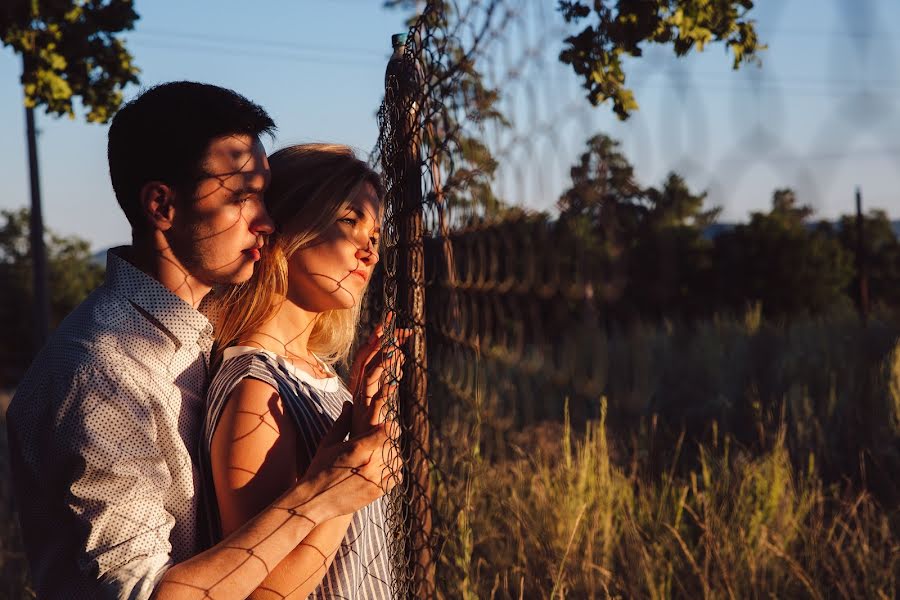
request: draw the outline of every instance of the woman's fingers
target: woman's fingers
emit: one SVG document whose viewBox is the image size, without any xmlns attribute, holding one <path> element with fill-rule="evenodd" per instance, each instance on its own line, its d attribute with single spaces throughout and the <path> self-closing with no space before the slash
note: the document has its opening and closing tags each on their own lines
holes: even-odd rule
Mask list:
<svg viewBox="0 0 900 600">
<path fill-rule="evenodd" d="M 392 380 L 381 386 L 378 391 L 373 397 L 369 407 L 370 423 L 374 425 L 390 423 L 392 419 L 388 418 L 388 413 L 387 402 L 397 393 L 399 386 L 399 380 Z"/>
<path fill-rule="evenodd" d="M 400 371 L 405 361 L 405 356 L 401 346 L 406 339 L 406 335 L 403 340 L 397 339 L 383 345 L 373 359 L 367 364 L 367 369 L 373 369 L 379 367 L 388 369 L 395 377 L 399 376 Z"/>
<path fill-rule="evenodd" d="M 351 391 L 355 393 L 362 381 L 362 376 L 368 364 L 380 349 L 384 330 L 383 326 L 379 325 L 362 346 L 357 351 L 352 362 L 350 377 Z"/>
</svg>

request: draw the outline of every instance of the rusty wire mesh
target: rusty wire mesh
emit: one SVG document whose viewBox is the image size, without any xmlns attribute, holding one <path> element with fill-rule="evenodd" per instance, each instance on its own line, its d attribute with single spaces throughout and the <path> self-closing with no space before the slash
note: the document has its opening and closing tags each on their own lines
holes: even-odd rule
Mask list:
<svg viewBox="0 0 900 600">
<path fill-rule="evenodd" d="M 387 187 L 382 282 L 375 280 L 363 314 L 371 326 L 388 311 L 397 315 L 395 326 L 413 328 L 399 393 L 389 407 L 402 432 L 397 445 L 404 459 L 403 481 L 392 493 L 395 582 L 399 597 L 452 597 L 455 583 L 467 576 L 464 567 L 443 556 L 447 544 L 457 543 L 465 493 L 447 488 L 445 475 L 457 459 L 444 441 L 449 436 L 470 434 L 452 427 L 482 427 L 482 419 L 519 426 L 566 418 L 582 424 L 600 416 L 606 394 L 620 413 L 643 414 L 652 404 L 655 381 L 647 368 L 654 352 L 677 354 L 677 347 L 652 347 L 644 357 L 621 351 L 629 336 L 614 338 L 617 315 L 612 305 L 621 297 L 625 278 L 613 233 L 601 253 L 587 247 L 572 225 L 533 208 L 553 209 L 585 138 L 606 124 L 558 61 L 559 43 L 569 32 L 551 2 L 476 0 L 468 2 L 429 2 L 411 25 L 402 55 L 388 65 L 385 100 L 378 113 L 380 136 L 370 160 L 382 169 Z M 710 133 L 699 91 L 705 86 L 671 57 L 650 52 L 634 70 L 633 86 L 639 93 L 660 79 L 670 84 L 672 121 L 651 136 L 654 121 L 639 112 L 632 117 L 630 153 L 654 158 L 666 146 L 666 164 L 705 186 L 718 204 L 728 207 L 741 179 L 759 164 L 766 164 L 817 203 L 816 154 L 805 154 L 779 135 L 778 124 L 759 115 L 735 118 L 744 127 L 707 157 Z M 867 130 L 889 148 L 893 145 L 876 123 L 895 118 L 896 107 L 864 91 L 835 99 L 812 144 L 821 144 L 826 132 L 847 128 L 847 107 L 856 135 Z M 772 92 L 765 70 L 748 74 L 742 94 L 758 99 Z M 675 268 L 665 246 L 655 249 L 660 277 Z M 860 41 L 858 61 L 866 62 Z M 856 23 L 862 31 L 873 23 Z"/>
</svg>

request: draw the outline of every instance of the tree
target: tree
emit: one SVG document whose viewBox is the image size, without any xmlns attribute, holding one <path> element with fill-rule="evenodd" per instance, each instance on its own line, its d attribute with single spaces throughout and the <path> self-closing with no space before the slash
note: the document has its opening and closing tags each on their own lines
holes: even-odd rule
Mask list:
<svg viewBox="0 0 900 600">
<path fill-rule="evenodd" d="M 31 186 L 30 241 L 32 251 L 37 343 L 43 343 L 49 328 L 50 297 L 47 291 L 47 268 L 38 171 L 34 109 L 43 106 L 48 114 L 75 116 L 74 101 L 78 100 L 87 111 L 86 118 L 89 122 L 107 122 L 121 104 L 123 86 L 138 82 L 137 69 L 123 43 L 115 34 L 132 28 L 137 16 L 131 0 L 6 0 L 0 11 L 0 38 L 5 45 L 22 55 L 23 65 L 21 81 L 23 85 Z"/>
<path fill-rule="evenodd" d="M 721 211 L 720 207 L 704 210 L 707 193 L 692 193 L 684 179 L 675 173 L 670 173 L 659 189 L 651 187 L 644 191 L 649 207 L 633 250 L 631 275 L 626 295 L 628 303 L 636 308 L 643 316 L 658 319 L 675 316 L 693 318 L 710 315 L 715 309 L 710 283 L 713 276 L 712 242 L 704 236 L 705 229 L 714 222 Z"/>
<path fill-rule="evenodd" d="M 572 23 L 590 22 L 582 31 L 565 39 L 565 45 L 559 57 L 564 64 L 570 65 L 588 91 L 587 97 L 594 106 L 611 99 L 614 112 L 622 119 L 626 119 L 632 111 L 638 108 L 633 92 L 626 87 L 626 77 L 622 60 L 625 56 L 640 57 L 643 53 L 642 46 L 648 43 L 670 45 L 676 56 L 682 56 L 694 49 L 701 51 L 710 43 L 724 43 L 733 55 L 733 68 L 737 70 L 743 62 L 758 62 L 757 51 L 764 48 L 758 41 L 754 22 L 746 17 L 755 4 L 750 0 L 635 0 L 626 2 L 609 0 L 560 0 L 559 9 L 566 21 Z"/>
<path fill-rule="evenodd" d="M 797 206 L 795 196 L 791 190 L 777 190 L 773 196 L 772 210 L 768 213 L 752 212 L 750 223 L 739 225 L 731 231 L 720 234 L 715 240 L 715 256 L 720 302 L 734 310 L 743 310 L 748 303 L 759 301 L 765 314 L 769 316 L 785 316 L 807 313 L 821 313 L 847 303 L 846 290 L 853 276 L 852 258 L 835 238 L 827 224 L 812 229 L 806 221 L 813 212 L 809 206 Z"/>
<path fill-rule="evenodd" d="M 600 301 L 608 306 L 618 305 L 624 294 L 628 279 L 630 250 L 634 244 L 639 227 L 647 212 L 644 191 L 635 180 L 633 167 L 619 148 L 619 142 L 604 134 L 598 134 L 587 140 L 585 150 L 570 170 L 572 186 L 561 195 L 558 204 L 560 225 L 571 230 L 584 254 L 584 260 L 595 266 L 595 277 Z"/>
<path fill-rule="evenodd" d="M 685 180 L 673 171 L 667 177 L 661 189 L 649 188 L 646 192 L 651 208 L 649 216 L 655 228 L 682 226 L 692 227 L 703 230 L 714 223 L 721 212 L 721 208 L 717 207 L 707 210 L 703 210 L 707 195 L 706 193 L 695 194 L 691 192 Z"/>
<path fill-rule="evenodd" d="M 882 210 L 870 210 L 864 217 L 864 251 L 870 296 L 874 304 L 880 304 L 892 307 L 900 307 L 900 244 L 893 230 L 892 225 L 886 212 Z M 843 215 L 838 222 L 836 236 L 847 255 L 855 256 L 858 250 L 856 216 Z M 854 276 L 848 291 L 851 297 L 855 297 L 859 284 L 859 273 L 854 270 Z"/>
<path fill-rule="evenodd" d="M 622 319 L 637 316 L 657 318 L 675 315 L 698 316 L 710 310 L 707 290 L 711 273 L 711 243 L 703 237 L 704 229 L 716 219 L 721 209 L 704 210 L 706 193 L 693 194 L 684 179 L 672 172 L 659 188 L 641 186 L 635 179 L 633 166 L 619 149 L 619 142 L 602 133 L 588 139 L 586 150 L 571 169 L 572 186 L 561 195 L 558 205 L 561 225 L 569 229 L 579 241 L 588 263 L 596 265 L 600 299 Z"/>
<path fill-rule="evenodd" d="M 16 211 L 0 210 L 0 281 L 4 282 L 0 304 L 0 364 L 3 370 L 0 374 L 0 386 L 16 382 L 38 348 L 33 342 L 29 321 L 23 318 L 34 302 L 34 290 L 31 275 L 33 258 L 28 238 L 30 216 L 27 208 Z M 65 237 L 48 232 L 47 253 L 49 272 L 54 283 L 50 297 L 51 321 L 54 327 L 102 281 L 104 268 L 91 259 L 88 241 L 73 236 Z"/>
</svg>

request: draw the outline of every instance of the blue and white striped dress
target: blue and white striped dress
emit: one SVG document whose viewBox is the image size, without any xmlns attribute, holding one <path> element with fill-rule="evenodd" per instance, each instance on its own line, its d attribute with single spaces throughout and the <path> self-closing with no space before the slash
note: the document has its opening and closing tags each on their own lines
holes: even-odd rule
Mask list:
<svg viewBox="0 0 900 600">
<path fill-rule="evenodd" d="M 236 346 L 225 349 L 223 361 L 209 388 L 200 459 L 207 491 L 205 495 L 210 528 L 217 541 L 222 537 L 209 459 L 212 438 L 229 394 L 239 382 L 248 377 L 265 382 L 277 390 L 287 413 L 292 418 L 298 429 L 298 453 L 304 452 L 307 464 L 312 458 L 321 439 L 339 415 L 344 402 L 352 398 L 338 376 L 318 379 L 297 368 L 282 356 L 254 347 Z M 330 568 L 310 598 L 321 599 L 391 599 L 392 593 L 388 543 L 385 528 L 387 504 L 383 497 L 354 514 L 345 536 Z"/>
</svg>

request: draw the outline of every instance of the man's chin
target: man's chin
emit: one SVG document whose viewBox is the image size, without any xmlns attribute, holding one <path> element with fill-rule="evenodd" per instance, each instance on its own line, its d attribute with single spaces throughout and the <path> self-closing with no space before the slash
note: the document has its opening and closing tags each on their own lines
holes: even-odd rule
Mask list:
<svg viewBox="0 0 900 600">
<path fill-rule="evenodd" d="M 254 267 L 252 263 L 232 273 L 217 273 L 214 280 L 214 286 L 233 286 L 245 283 L 250 280 L 254 272 Z"/>
</svg>

